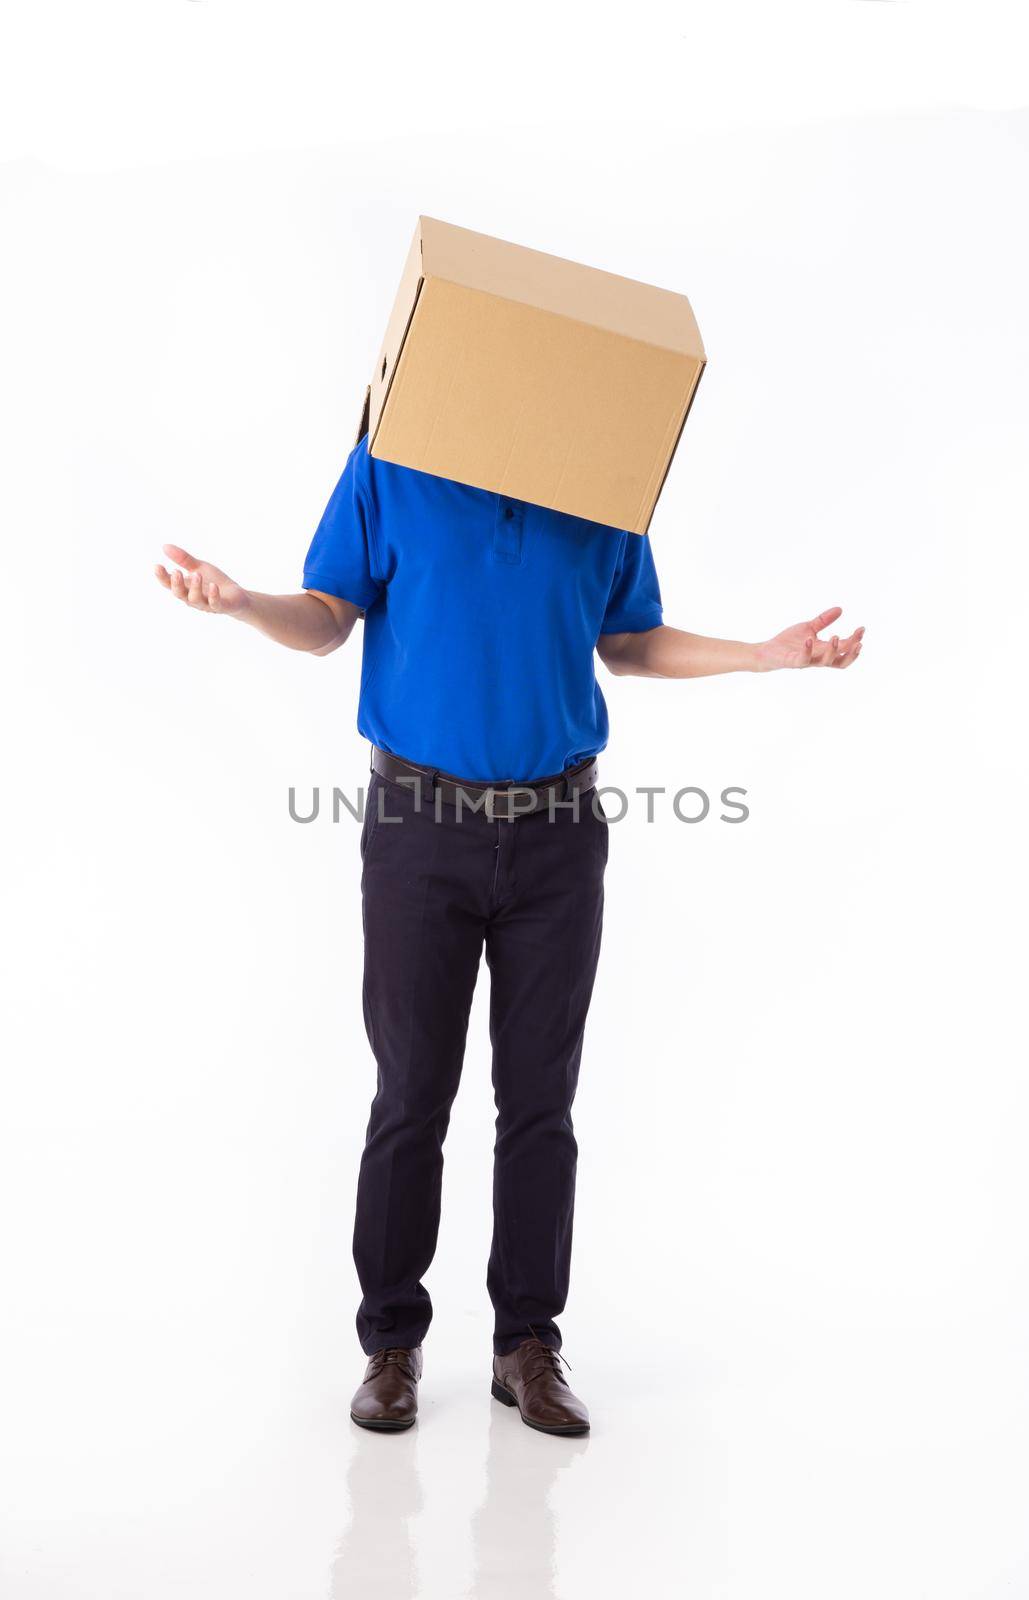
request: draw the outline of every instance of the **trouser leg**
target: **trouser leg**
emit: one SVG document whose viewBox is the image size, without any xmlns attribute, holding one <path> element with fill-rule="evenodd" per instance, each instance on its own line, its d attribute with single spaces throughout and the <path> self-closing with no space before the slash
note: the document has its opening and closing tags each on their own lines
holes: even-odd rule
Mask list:
<svg viewBox="0 0 1029 1600">
<path fill-rule="evenodd" d="M 377 1066 L 377 1081 L 358 1184 L 354 1255 L 363 1296 L 357 1319 L 359 1337 L 366 1352 L 389 1346 L 412 1347 L 420 1343 L 431 1320 L 431 1302 L 422 1281 L 435 1253 L 439 1221 L 444 1139 L 460 1076 L 469 1013 L 481 952 L 494 859 L 487 830 L 436 822 L 431 811 L 416 813 L 409 792 L 386 784 L 386 814 L 402 817 L 399 824 L 380 820 L 377 799 L 383 780 L 373 779 L 362 845 L 364 857 L 362 884 L 365 941 L 364 1011 L 367 1030 Z"/>
<path fill-rule="evenodd" d="M 545 815 L 523 818 L 501 833 L 500 903 L 486 931 L 486 952 L 491 974 L 491 1033 L 497 1118 L 494 1169 L 494 1231 L 487 1282 L 495 1313 L 494 1346 L 498 1354 L 510 1350 L 534 1330 L 546 1343 L 561 1345 L 556 1319 L 564 1307 L 568 1293 L 577 1152 L 571 1112 L 577 1084 L 584 1031 L 600 948 L 608 825 L 584 798 L 578 820 L 560 811 L 552 824 Z"/>
</svg>

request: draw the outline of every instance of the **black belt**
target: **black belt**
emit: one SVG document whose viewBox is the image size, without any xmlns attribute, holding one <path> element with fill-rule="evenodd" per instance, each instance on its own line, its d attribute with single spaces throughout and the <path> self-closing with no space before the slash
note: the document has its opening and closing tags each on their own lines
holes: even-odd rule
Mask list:
<svg viewBox="0 0 1029 1600">
<path fill-rule="evenodd" d="M 488 784 L 466 781 L 425 766 L 405 761 L 373 746 L 371 760 L 372 770 L 387 780 L 401 783 L 418 796 L 422 804 L 434 805 L 437 797 L 447 804 L 484 815 L 488 821 L 502 820 L 511 821 L 562 804 L 575 804 L 576 795 L 587 793 L 595 787 L 598 775 L 598 764 L 593 757 L 558 776 L 531 784 L 500 783 Z"/>
</svg>

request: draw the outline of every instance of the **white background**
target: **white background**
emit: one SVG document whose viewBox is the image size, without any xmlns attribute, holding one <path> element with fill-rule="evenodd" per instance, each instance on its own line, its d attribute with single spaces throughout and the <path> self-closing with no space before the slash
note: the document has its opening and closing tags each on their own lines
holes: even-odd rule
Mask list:
<svg viewBox="0 0 1029 1600">
<path fill-rule="evenodd" d="M 1026 511 L 1029 69 L 1016 6 L 826 0 L 813 4 L 575 6 L 346 8 L 319 0 L 44 0 L 6 10 L 0 70 L 3 627 L 7 1036 L 0 1138 L 0 1587 L 11 1600 L 216 1600 L 688 1595 L 694 1600 L 989 1600 L 1029 1595 L 1029 1280 L 1023 1035 Z M 606 783 L 746 787 L 753 813 L 744 827 L 634 818 L 612 830 L 606 939 L 577 1108 L 581 1161 L 575 1268 L 564 1345 L 596 1424 L 585 1444 L 535 1436 L 488 1400 L 491 1104 L 482 991 L 451 1132 L 421 1423 L 401 1440 L 358 1435 L 346 1409 L 364 1364 L 353 1335 L 352 1196 L 374 1071 L 361 1027 L 357 827 L 289 821 L 286 790 L 361 784 L 368 759 L 354 728 L 360 640 L 325 661 L 285 653 L 238 626 L 177 608 L 150 575 L 164 540 L 182 542 L 254 587 L 289 591 L 344 458 L 416 215 L 422 211 L 689 293 L 711 360 L 652 530 L 669 622 L 754 639 L 837 601 L 869 634 L 855 670 L 679 683 L 604 680 L 613 724 Z"/>
</svg>

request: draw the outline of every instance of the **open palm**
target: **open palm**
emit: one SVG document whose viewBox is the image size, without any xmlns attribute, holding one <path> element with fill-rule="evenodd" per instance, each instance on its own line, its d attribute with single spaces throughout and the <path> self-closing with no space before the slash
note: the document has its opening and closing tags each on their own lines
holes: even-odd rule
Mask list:
<svg viewBox="0 0 1029 1600">
<path fill-rule="evenodd" d="M 214 564 L 199 560 L 181 548 L 170 544 L 163 547 L 165 553 L 176 566 L 170 573 L 163 565 L 156 565 L 155 572 L 157 578 L 171 594 L 197 610 L 238 616 L 247 609 L 251 599 L 245 590 Z"/>
<path fill-rule="evenodd" d="M 821 630 L 829 628 L 842 614 L 841 607 L 831 607 L 811 620 L 794 624 L 759 646 L 759 658 L 763 670 L 817 666 L 843 668 L 852 665 L 860 653 L 865 630 L 863 626 L 856 629 L 849 637 L 842 639 L 835 633 L 825 640 L 819 637 Z"/>
</svg>

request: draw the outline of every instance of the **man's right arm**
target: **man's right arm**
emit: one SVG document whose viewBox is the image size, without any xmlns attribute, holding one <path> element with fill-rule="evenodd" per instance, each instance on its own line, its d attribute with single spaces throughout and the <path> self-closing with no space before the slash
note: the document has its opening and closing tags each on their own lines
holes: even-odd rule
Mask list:
<svg viewBox="0 0 1029 1600">
<path fill-rule="evenodd" d="M 158 580 L 176 598 L 198 611 L 231 616 L 250 624 L 272 640 L 293 649 L 326 656 L 346 641 L 363 610 L 350 602 L 315 590 L 291 595 L 266 595 L 245 589 L 212 564 L 197 559 L 181 548 L 167 544 L 163 550 L 175 565 L 171 573 L 161 564 L 155 570 Z"/>
</svg>

